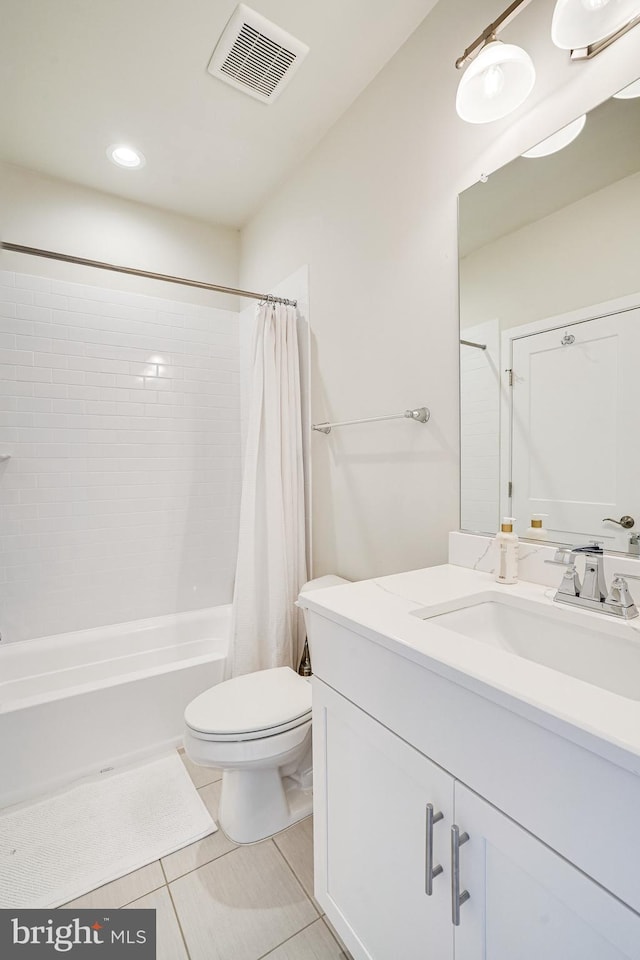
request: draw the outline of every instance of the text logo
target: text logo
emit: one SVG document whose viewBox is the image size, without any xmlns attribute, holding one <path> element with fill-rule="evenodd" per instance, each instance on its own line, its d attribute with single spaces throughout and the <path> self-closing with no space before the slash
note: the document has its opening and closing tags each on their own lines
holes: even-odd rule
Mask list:
<svg viewBox="0 0 640 960">
<path fill-rule="evenodd" d="M 55 910 L 0 910 L 0 957 L 4 960 L 34 960 L 38 958 L 70 956 L 75 960 L 108 960 L 126 957 L 132 960 L 156 960 L 156 919 L 155 910 L 142 909 L 101 911 L 59 909 Z"/>
</svg>

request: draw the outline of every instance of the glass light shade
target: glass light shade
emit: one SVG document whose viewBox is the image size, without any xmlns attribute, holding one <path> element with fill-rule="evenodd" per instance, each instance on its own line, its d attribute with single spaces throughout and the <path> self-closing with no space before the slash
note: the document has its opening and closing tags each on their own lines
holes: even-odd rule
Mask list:
<svg viewBox="0 0 640 960">
<path fill-rule="evenodd" d="M 633 82 L 621 90 L 612 96 L 617 99 L 630 99 L 640 97 L 640 79 Z"/>
<path fill-rule="evenodd" d="M 520 47 L 495 40 L 485 45 L 463 74 L 457 91 L 456 108 L 458 115 L 464 120 L 471 123 L 484 123 L 503 118 L 522 104 L 533 88 L 535 81 L 535 68 L 529 55 Z"/>
<path fill-rule="evenodd" d="M 622 28 L 640 14 L 640 0 L 557 0 L 552 20 L 551 36 L 554 44 L 560 48 L 569 50 L 585 48 L 610 36 Z"/>
<path fill-rule="evenodd" d="M 138 169 L 145 165 L 145 158 L 141 152 L 129 146 L 121 144 L 113 144 L 107 150 L 107 155 L 112 162 L 119 166 L 130 169 Z"/>
<path fill-rule="evenodd" d="M 521 155 L 526 158 L 538 158 L 550 155 L 559 151 L 567 146 L 577 138 L 583 129 L 586 122 L 586 113 L 570 123 L 526 152 Z"/>
</svg>

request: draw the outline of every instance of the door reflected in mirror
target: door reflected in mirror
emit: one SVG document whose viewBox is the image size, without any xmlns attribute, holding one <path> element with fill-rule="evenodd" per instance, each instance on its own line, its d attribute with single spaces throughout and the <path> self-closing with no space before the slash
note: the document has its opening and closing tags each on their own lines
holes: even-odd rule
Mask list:
<svg viewBox="0 0 640 960">
<path fill-rule="evenodd" d="M 515 531 L 522 537 L 570 543 L 600 540 L 604 548 L 640 554 L 640 277 L 640 98 L 612 99 L 592 110 L 580 135 L 561 151 L 548 156 L 519 158 L 460 195 L 461 529 L 494 534 L 503 515 L 516 517 Z"/>
</svg>

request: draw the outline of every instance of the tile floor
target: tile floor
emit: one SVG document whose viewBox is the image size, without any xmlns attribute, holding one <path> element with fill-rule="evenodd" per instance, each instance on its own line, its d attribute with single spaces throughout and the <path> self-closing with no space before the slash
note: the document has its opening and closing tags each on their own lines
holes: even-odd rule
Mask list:
<svg viewBox="0 0 640 960">
<path fill-rule="evenodd" d="M 310 818 L 295 825 L 274 838 L 253 845 L 240 847 L 228 840 L 221 830 L 175 853 L 81 897 L 66 906 L 119 908 L 126 907 L 154 908 L 157 912 L 157 960 L 348 960 L 349 956 L 333 934 L 313 896 L 313 868 L 312 823 Z M 221 772 L 196 766 L 181 756 L 212 817 L 216 820 L 221 784 Z"/>
</svg>

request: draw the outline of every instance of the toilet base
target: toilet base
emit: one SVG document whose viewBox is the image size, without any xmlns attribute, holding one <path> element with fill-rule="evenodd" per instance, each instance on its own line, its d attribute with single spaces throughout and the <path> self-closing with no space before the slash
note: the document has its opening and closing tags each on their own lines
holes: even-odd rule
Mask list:
<svg viewBox="0 0 640 960">
<path fill-rule="evenodd" d="M 220 741 L 201 739 L 187 726 L 184 742 L 187 754 L 192 761 L 201 765 L 220 767 L 223 773 L 218 818 L 219 825 L 228 838 L 238 844 L 254 843 L 273 836 L 312 813 L 312 750 L 311 719 L 298 726 L 271 736 L 241 741 Z"/>
<path fill-rule="evenodd" d="M 223 772 L 222 789 L 217 823 L 229 839 L 238 844 L 254 843 L 272 836 L 311 814 L 313 805 L 312 787 L 301 787 L 297 780 L 288 776 L 282 777 L 277 770 L 259 769 L 250 771 L 228 770 Z"/>
</svg>

